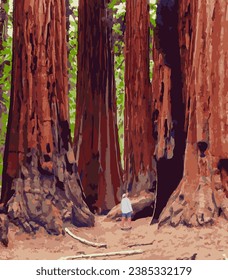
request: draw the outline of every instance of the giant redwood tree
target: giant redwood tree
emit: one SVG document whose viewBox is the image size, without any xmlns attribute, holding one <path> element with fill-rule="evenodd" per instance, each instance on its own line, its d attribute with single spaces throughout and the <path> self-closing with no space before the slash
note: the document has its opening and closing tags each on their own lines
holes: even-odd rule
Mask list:
<svg viewBox="0 0 228 280">
<path fill-rule="evenodd" d="M 154 139 L 152 135 L 151 106 L 152 102 L 151 87 L 149 76 L 149 6 L 147 0 L 142 0 L 138 1 L 126 0 L 126 20 L 125 43 L 125 90 L 124 137 L 124 141 L 125 189 L 133 195 L 139 196 L 141 192 L 151 193 L 151 205 L 154 200 L 154 193 L 156 189 L 156 166 L 154 158 Z"/>
<path fill-rule="evenodd" d="M 118 191 L 121 185 L 120 155 L 117 132 L 116 117 L 116 103 L 114 73 L 114 60 L 111 41 L 111 23 L 109 19 L 107 5 L 109 1 L 103 0 L 79 0 L 79 6 L 78 47 L 78 66 L 76 112 L 75 150 L 80 176 L 87 200 L 88 204 L 93 211 L 99 212 L 111 209 L 118 201 Z"/>
<path fill-rule="evenodd" d="M 178 1 L 174 0 L 160 0 L 157 7 L 156 26 L 154 33 L 153 61 L 154 61 L 152 89 L 153 94 L 152 111 L 153 133 L 156 145 L 155 152 L 157 163 L 158 186 L 157 201 L 155 216 L 156 220 L 165 206 L 170 196 L 178 185 L 183 175 L 183 165 L 186 135 L 184 128 L 184 103 L 182 95 L 182 78 L 179 46 L 178 21 Z"/>
<path fill-rule="evenodd" d="M 93 225 L 93 217 L 84 201 L 79 178 L 77 176 L 74 156 L 70 143 L 70 137 L 67 94 L 68 88 L 67 65 L 65 0 L 46 0 L 23 0 L 14 2 L 13 31 L 13 65 L 11 99 L 4 159 L 3 184 L 1 201 L 8 209 L 8 215 L 13 222 L 22 227 L 28 232 L 35 231 L 42 225 L 50 233 L 58 234 L 62 232 L 62 226 L 64 221 L 72 219 L 75 225 Z"/>
<path fill-rule="evenodd" d="M 228 42 L 227 15 L 227 1 L 220 0 L 188 1 L 178 1 L 178 20 L 177 29 L 179 34 L 178 39 L 181 73 L 178 78 L 182 84 L 182 90 L 181 94 L 184 105 L 184 113 L 183 117 L 186 134 L 186 146 L 184 156 L 184 168 L 183 177 L 177 188 L 173 193 L 160 216 L 160 225 L 166 223 L 176 226 L 181 223 L 192 226 L 211 224 L 222 214 L 228 220 L 228 188 L 227 184 L 228 172 L 228 150 L 227 103 L 228 81 L 227 68 Z M 157 55 L 160 56 L 161 68 L 164 74 L 160 75 L 157 68 L 154 74 L 156 82 L 153 89 L 159 91 L 163 82 L 164 95 L 172 80 L 166 67 L 171 67 L 166 62 L 166 51 L 169 46 L 168 41 L 166 47 L 157 45 Z M 163 111 L 158 118 L 158 123 L 165 117 L 170 117 L 167 122 L 171 124 L 167 130 L 169 134 L 175 122 L 172 111 L 179 110 L 170 100 L 163 100 Z M 160 140 L 158 147 L 162 152 L 164 146 Z M 167 189 L 171 187 L 169 180 L 165 183 Z M 174 140 L 173 145 L 178 145 Z M 167 31 L 169 26 L 165 26 Z"/>
</svg>

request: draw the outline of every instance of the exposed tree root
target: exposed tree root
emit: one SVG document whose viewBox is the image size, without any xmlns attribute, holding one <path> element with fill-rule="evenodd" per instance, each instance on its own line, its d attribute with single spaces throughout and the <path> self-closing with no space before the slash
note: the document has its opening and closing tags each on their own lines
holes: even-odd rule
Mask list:
<svg viewBox="0 0 228 280">
<path fill-rule="evenodd" d="M 183 224 L 189 226 L 198 226 L 209 225 L 213 224 L 219 215 L 223 215 L 228 221 L 228 200 L 225 193 L 221 187 L 216 188 L 212 188 L 212 183 L 207 181 L 203 182 L 198 176 L 193 180 L 188 180 L 188 178 L 182 179 L 182 180 L 179 186 L 172 195 L 167 204 L 165 208 L 161 214 L 159 218 L 159 226 L 166 224 L 176 227 L 180 224 Z"/>
<path fill-rule="evenodd" d="M 0 211 L 0 243 L 2 243 L 6 248 L 8 245 L 8 225 L 9 223 L 8 218 L 6 214 L 2 214 Z M 1 204 L 0 207 L 1 209 Z"/>
<path fill-rule="evenodd" d="M 56 158 L 52 173 L 46 171 L 39 168 L 37 155 L 33 153 L 31 164 L 21 167 L 21 173 L 19 178 L 13 180 L 12 187 L 13 195 L 7 203 L 8 209 L 8 214 L 10 221 L 21 227 L 28 233 L 37 231 L 41 225 L 43 227 L 51 234 L 59 234 L 63 233 L 63 222 L 71 221 L 76 226 L 94 226 L 94 217 L 83 200 L 81 187 L 80 186 L 80 181 L 75 172 L 69 172 L 63 160 Z M 57 165 L 59 161 L 62 165 Z"/>
</svg>

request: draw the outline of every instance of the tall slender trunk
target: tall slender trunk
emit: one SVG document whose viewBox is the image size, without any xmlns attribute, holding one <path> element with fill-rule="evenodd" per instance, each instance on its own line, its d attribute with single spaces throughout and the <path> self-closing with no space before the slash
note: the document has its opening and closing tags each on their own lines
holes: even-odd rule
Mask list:
<svg viewBox="0 0 228 280">
<path fill-rule="evenodd" d="M 2 51 L 4 49 L 3 44 L 7 37 L 7 26 L 8 16 L 5 9 L 7 4 L 7 0 L 1 0 L 0 5 L 0 51 Z M 3 86 L 4 85 L 0 84 L 0 119 L 1 121 L 2 112 L 6 110 L 6 109 L 3 102 Z M 0 58 L 1 62 L 0 63 L 0 78 L 2 77 L 4 68 L 5 62 L 2 58 Z"/>
<path fill-rule="evenodd" d="M 93 211 L 99 212 L 111 209 L 118 201 L 118 191 L 121 185 L 122 178 L 120 160 L 120 154 L 117 133 L 115 84 L 114 79 L 114 60 L 111 42 L 111 27 L 108 21 L 108 11 L 106 5 L 109 1 L 101 0 L 84 0 L 79 2 L 79 32 L 78 65 L 76 115 L 75 146 L 76 160 L 78 164 L 80 175 L 88 204 Z"/>
<path fill-rule="evenodd" d="M 125 96 L 124 129 L 125 133 L 124 150 L 125 178 L 125 189 L 133 195 L 139 195 L 141 191 L 156 192 L 156 164 L 154 158 L 154 140 L 152 135 L 151 110 L 152 99 L 151 88 L 149 77 L 149 6 L 147 0 L 143 0 L 137 1 L 127 0 L 126 5 L 126 21 L 125 44 Z M 153 209 L 150 207 L 149 215 Z M 154 200 L 154 195 L 151 202 L 151 204 Z"/>
<path fill-rule="evenodd" d="M 65 0 L 54 1 L 30 0 L 23 0 L 14 2 L 13 67 L 10 109 L 4 158 L 3 183 L 1 200 L 8 208 L 8 215 L 14 222 L 29 232 L 38 229 L 40 225 L 45 227 L 49 233 L 59 234 L 62 230 L 63 221 L 72 219 L 75 225 L 93 225 L 93 218 L 83 200 L 80 182 L 76 172 L 76 166 L 73 153 L 70 144 L 70 134 L 68 118 L 68 99 L 67 92 L 68 88 L 67 65 L 66 30 Z"/>
</svg>

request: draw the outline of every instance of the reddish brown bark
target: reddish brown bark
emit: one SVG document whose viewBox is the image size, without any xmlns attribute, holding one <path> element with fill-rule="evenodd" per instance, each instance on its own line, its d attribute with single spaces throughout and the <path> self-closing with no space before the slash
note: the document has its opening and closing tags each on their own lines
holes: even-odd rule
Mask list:
<svg viewBox="0 0 228 280">
<path fill-rule="evenodd" d="M 75 171 L 76 167 L 74 158 L 70 143 L 70 135 L 68 117 L 68 101 L 67 92 L 68 86 L 67 67 L 65 0 L 54 1 L 30 0 L 15 1 L 14 14 L 13 71 L 10 109 L 4 160 L 3 185 L 1 201 L 9 207 L 9 215 L 17 224 L 22 226 L 27 231 L 36 230 L 41 224 L 51 233 L 60 233 L 62 229 L 62 221 L 71 218 L 71 210 L 74 218 L 74 223 L 78 225 L 93 225 L 93 218 L 83 200 L 79 180 Z"/>
<path fill-rule="evenodd" d="M 210 224 L 214 222 L 221 213 L 228 220 L 228 201 L 226 195 L 228 186 L 226 181 L 227 175 L 228 141 L 227 136 L 228 132 L 227 113 L 227 94 L 228 90 L 227 85 L 228 81 L 226 56 L 228 51 L 228 44 L 227 40 L 228 36 L 227 23 L 227 5 L 226 1 L 218 0 L 208 1 L 181 1 L 179 7 L 179 18 L 178 22 L 179 40 L 183 86 L 182 91 L 185 103 L 185 127 L 187 132 L 183 178 L 178 187 L 172 195 L 167 204 L 160 217 L 160 225 L 167 223 L 175 226 L 181 223 L 191 226 Z M 219 161 L 219 170 L 216 168 Z"/>
<path fill-rule="evenodd" d="M 118 201 L 117 193 L 121 185 L 120 155 L 117 135 L 116 116 L 116 102 L 114 76 L 114 68 L 113 55 L 111 43 L 111 28 L 108 22 L 106 5 L 108 1 L 102 0 L 97 1 L 93 0 L 81 0 L 79 3 L 79 35 L 78 66 L 76 112 L 75 148 L 76 158 L 79 168 L 79 172 L 88 203 L 93 211 L 101 211 L 111 209 Z"/>
<path fill-rule="evenodd" d="M 147 0 L 134 1 L 126 0 L 126 16 L 125 49 L 125 122 L 124 126 L 125 130 L 124 154 L 125 174 L 125 188 L 133 194 L 139 195 L 141 191 L 145 190 L 154 192 L 156 188 L 156 169 L 153 157 L 154 153 L 154 140 L 152 136 L 151 109 L 152 98 L 151 97 L 151 87 L 149 77 L 149 8 Z"/>
</svg>

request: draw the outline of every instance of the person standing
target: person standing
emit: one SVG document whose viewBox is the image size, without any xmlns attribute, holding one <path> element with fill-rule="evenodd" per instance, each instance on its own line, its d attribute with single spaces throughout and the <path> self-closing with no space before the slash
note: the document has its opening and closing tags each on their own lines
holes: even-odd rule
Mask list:
<svg viewBox="0 0 228 280">
<path fill-rule="evenodd" d="M 133 228 L 131 226 L 131 218 L 133 211 L 131 203 L 129 198 L 128 197 L 128 193 L 124 193 L 122 196 L 121 205 L 122 218 L 121 223 L 121 229 L 129 229 Z M 127 227 L 125 228 L 125 223 L 127 223 Z"/>
</svg>

